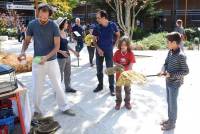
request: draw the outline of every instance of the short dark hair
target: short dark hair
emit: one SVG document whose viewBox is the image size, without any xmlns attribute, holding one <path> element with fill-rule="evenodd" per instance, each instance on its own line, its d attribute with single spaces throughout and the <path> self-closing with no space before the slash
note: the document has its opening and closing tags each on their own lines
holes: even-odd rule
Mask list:
<svg viewBox="0 0 200 134">
<path fill-rule="evenodd" d="M 128 52 L 131 52 L 131 41 L 128 37 L 124 36 L 125 37 L 121 37 L 118 42 L 118 46 L 117 46 L 120 51 L 121 49 L 122 43 L 125 42 L 126 43 Z"/>
<path fill-rule="evenodd" d="M 96 13 L 99 13 L 102 19 L 104 16 L 107 20 L 108 19 L 108 15 L 106 11 L 104 10 L 100 10 Z"/>
<path fill-rule="evenodd" d="M 167 37 L 167 40 L 171 42 L 175 41 L 177 44 L 178 46 L 181 42 L 181 35 L 177 32 L 170 32 L 172 33 L 168 33 L 166 39 Z"/>
<path fill-rule="evenodd" d="M 179 25 L 182 25 L 183 23 L 184 22 L 180 19 L 179 19 L 175 22 Z"/>
<path fill-rule="evenodd" d="M 69 24 L 67 20 L 68 19 L 64 19 L 62 23 L 59 25 L 59 29 L 62 30 L 63 29 L 66 22 Z"/>
<path fill-rule="evenodd" d="M 51 6 L 45 3 L 41 3 L 40 5 L 39 3 L 38 12 L 42 11 L 47 12 L 49 12 L 49 16 L 51 16 L 53 14 L 53 10 Z"/>
</svg>

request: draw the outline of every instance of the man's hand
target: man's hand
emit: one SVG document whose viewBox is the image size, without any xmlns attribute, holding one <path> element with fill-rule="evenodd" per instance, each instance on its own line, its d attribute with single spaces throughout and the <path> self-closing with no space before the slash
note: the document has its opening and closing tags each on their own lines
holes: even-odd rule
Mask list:
<svg viewBox="0 0 200 134">
<path fill-rule="evenodd" d="M 48 60 L 46 56 L 42 56 L 41 60 L 39 64 L 44 65 L 47 60 Z"/>
<path fill-rule="evenodd" d="M 98 51 L 99 56 L 104 56 L 104 52 L 99 48 L 97 48 L 97 53 Z"/>
<path fill-rule="evenodd" d="M 26 60 L 26 54 L 25 53 L 21 53 L 17 58 L 19 61 Z"/>
</svg>

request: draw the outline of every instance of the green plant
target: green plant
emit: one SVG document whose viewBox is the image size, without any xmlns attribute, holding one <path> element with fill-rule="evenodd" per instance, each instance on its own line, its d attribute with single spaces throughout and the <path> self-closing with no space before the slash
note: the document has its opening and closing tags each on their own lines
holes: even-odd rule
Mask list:
<svg viewBox="0 0 200 134">
<path fill-rule="evenodd" d="M 0 35 L 2 35 L 10 37 L 17 37 L 17 29 L 13 29 L 7 28 L 9 29 L 5 28 L 0 28 Z"/>
<path fill-rule="evenodd" d="M 189 28 L 185 29 L 185 33 L 187 37 L 188 42 L 189 41 L 194 41 L 192 40 L 196 37 L 199 37 L 200 39 L 200 29 L 199 31 L 197 27 L 193 28 Z"/>
<path fill-rule="evenodd" d="M 197 37 L 195 37 L 194 40 L 194 44 L 198 45 L 200 43 L 200 39 Z"/>
<path fill-rule="evenodd" d="M 153 44 L 149 46 L 149 50 L 156 50 L 160 49 L 160 46 L 158 45 Z"/>
<path fill-rule="evenodd" d="M 186 30 L 185 28 L 185 33 L 188 41 L 192 41 L 190 40 L 194 39 L 196 31 L 192 28 L 187 28 Z"/>
<path fill-rule="evenodd" d="M 162 33 L 151 34 L 147 37 L 144 38 L 136 43 L 137 44 L 139 44 L 145 47 L 142 48 L 147 49 L 154 50 L 161 49 L 165 49 L 166 47 L 166 32 L 162 32 Z"/>
<path fill-rule="evenodd" d="M 131 37 L 135 40 L 140 40 L 149 35 L 149 33 L 144 30 L 140 28 L 135 28 L 133 33 L 133 37 Z"/>
<path fill-rule="evenodd" d="M 192 46 L 192 42 L 188 41 L 185 41 L 184 43 L 184 47 L 185 46 L 187 47 Z"/>
</svg>

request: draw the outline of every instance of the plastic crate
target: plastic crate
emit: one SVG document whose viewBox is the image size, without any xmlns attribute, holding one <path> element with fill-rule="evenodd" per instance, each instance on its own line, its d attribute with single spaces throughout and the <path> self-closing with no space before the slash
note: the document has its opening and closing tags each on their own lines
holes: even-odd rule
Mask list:
<svg viewBox="0 0 200 134">
<path fill-rule="evenodd" d="M 13 110 L 12 108 L 4 108 L 0 109 L 0 119 L 8 118 L 9 117 L 14 115 Z"/>
<path fill-rule="evenodd" d="M 2 99 L 4 100 L 0 100 L 0 109 L 3 108 L 11 108 L 12 106 L 12 101 L 8 99 Z"/>
<path fill-rule="evenodd" d="M 3 125 L 5 126 L 0 126 L 0 134 L 9 134 L 8 127 L 7 125 Z"/>
<path fill-rule="evenodd" d="M 2 119 L 0 119 L 0 126 L 4 126 L 4 125 L 8 126 L 9 130 L 9 132 L 12 132 L 14 129 L 14 122 L 15 116 L 10 116 L 10 117 Z"/>
</svg>

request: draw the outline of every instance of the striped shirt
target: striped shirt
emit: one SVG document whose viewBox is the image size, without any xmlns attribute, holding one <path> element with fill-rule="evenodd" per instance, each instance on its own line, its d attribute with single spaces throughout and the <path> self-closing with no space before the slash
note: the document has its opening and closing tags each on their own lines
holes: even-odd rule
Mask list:
<svg viewBox="0 0 200 134">
<path fill-rule="evenodd" d="M 175 50 L 170 50 L 164 64 L 163 69 L 164 72 L 168 72 L 170 75 L 169 79 L 168 77 L 167 80 L 169 82 L 173 82 L 181 84 L 183 84 L 184 78 L 184 76 L 188 74 L 189 73 L 189 69 L 187 64 L 186 61 L 186 57 L 183 52 L 179 49 Z"/>
</svg>

